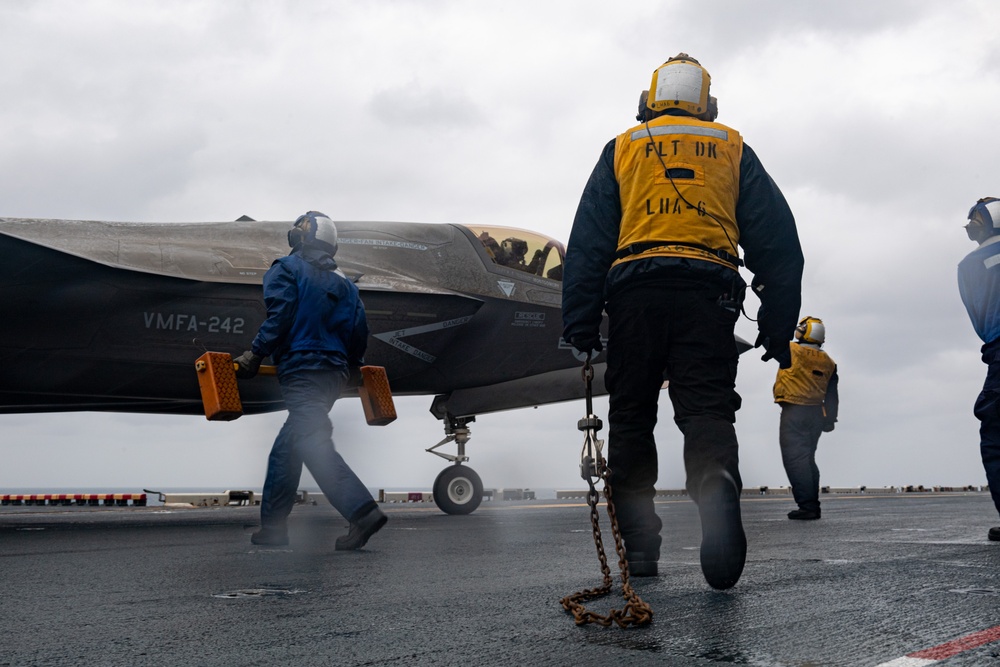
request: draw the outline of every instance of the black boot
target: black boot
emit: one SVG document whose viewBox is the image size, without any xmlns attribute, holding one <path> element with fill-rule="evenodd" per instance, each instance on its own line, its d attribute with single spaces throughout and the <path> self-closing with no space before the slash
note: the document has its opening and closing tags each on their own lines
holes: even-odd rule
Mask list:
<svg viewBox="0 0 1000 667">
<path fill-rule="evenodd" d="M 375 507 L 361 517 L 355 522 L 351 523 L 347 534 L 336 539 L 335 550 L 356 550 L 365 545 L 369 538 L 384 526 L 388 518 L 379 508 Z"/>
<path fill-rule="evenodd" d="M 715 589 L 724 590 L 733 587 L 740 578 L 745 564 L 747 543 L 741 520 L 740 495 L 733 477 L 724 470 L 707 474 L 700 486 L 698 505 L 702 526 L 702 540 L 700 554 L 701 565 L 706 581 Z"/>
<path fill-rule="evenodd" d="M 788 513 L 788 518 L 792 520 L 817 520 L 821 518 L 821 513 L 819 509 L 815 510 L 797 509 Z"/>
<path fill-rule="evenodd" d="M 279 526 L 262 526 L 261 529 L 253 533 L 251 537 L 251 542 L 256 545 L 271 546 L 282 546 L 288 544 L 287 526 L 281 525 Z"/>
<path fill-rule="evenodd" d="M 658 576 L 658 553 L 650 552 L 633 552 L 629 551 L 627 554 L 627 559 L 630 576 L 639 577 L 653 577 Z"/>
</svg>

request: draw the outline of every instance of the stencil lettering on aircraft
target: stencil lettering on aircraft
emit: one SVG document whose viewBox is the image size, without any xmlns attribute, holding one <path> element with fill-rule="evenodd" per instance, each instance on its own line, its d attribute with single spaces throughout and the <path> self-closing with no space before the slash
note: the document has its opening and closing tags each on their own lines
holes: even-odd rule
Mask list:
<svg viewBox="0 0 1000 667">
<path fill-rule="evenodd" d="M 337 239 L 340 245 L 359 245 L 377 247 L 386 247 L 399 248 L 424 251 L 428 249 L 428 246 L 421 244 L 403 241 L 397 241 L 378 239 L 354 238 L 342 238 Z"/>
<path fill-rule="evenodd" d="M 460 326 L 470 321 L 473 316 L 466 316 L 441 322 L 374 334 L 373 337 L 382 341 L 400 350 L 418 358 L 428 363 L 434 363 L 436 357 L 400 340 L 405 337 Z"/>
<path fill-rule="evenodd" d="M 236 334 L 242 335 L 244 331 L 245 321 L 243 317 L 232 317 L 210 316 L 200 319 L 195 314 L 182 313 L 145 312 L 143 314 L 146 329 L 176 331 Z"/>
<path fill-rule="evenodd" d="M 545 328 L 545 312 L 520 312 L 515 312 L 512 326 L 518 327 Z"/>
</svg>

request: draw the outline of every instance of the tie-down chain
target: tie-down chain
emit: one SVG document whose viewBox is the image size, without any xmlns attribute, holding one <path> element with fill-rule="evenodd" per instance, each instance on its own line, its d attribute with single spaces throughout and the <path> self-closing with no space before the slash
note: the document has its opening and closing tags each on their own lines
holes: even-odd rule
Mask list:
<svg viewBox="0 0 1000 667">
<path fill-rule="evenodd" d="M 592 382 L 594 373 L 589 354 L 582 372 L 586 386 L 586 404 L 587 416 L 578 422 L 578 427 L 585 435 L 580 467 L 582 478 L 589 484 L 588 501 L 594 538 L 604 582 L 600 587 L 582 590 L 559 600 L 565 610 L 572 613 L 577 625 L 593 623 L 607 627 L 614 623 L 623 628 L 645 625 L 652 621 L 653 609 L 637 595 L 630 583 L 628 564 L 614 507 L 612 489 L 610 481 L 611 473 L 602 454 L 603 441 L 595 436 L 602 426 L 601 420 L 593 414 L 592 401 Z M 605 616 L 589 610 L 582 603 L 607 595 L 611 592 L 613 583 L 604 548 L 597 507 L 600 494 L 595 485 L 595 479 L 603 479 L 605 496 L 612 534 L 614 538 L 622 584 L 622 594 L 626 603 L 621 610 L 611 609 Z"/>
</svg>

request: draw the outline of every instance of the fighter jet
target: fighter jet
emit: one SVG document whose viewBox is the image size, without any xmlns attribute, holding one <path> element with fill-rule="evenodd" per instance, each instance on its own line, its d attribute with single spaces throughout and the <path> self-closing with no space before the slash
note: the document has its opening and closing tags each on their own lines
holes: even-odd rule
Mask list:
<svg viewBox="0 0 1000 667">
<path fill-rule="evenodd" d="M 4 322 L 0 329 L 0 414 L 83 410 L 201 415 L 203 408 L 193 362 L 206 350 L 238 354 L 247 348 L 266 314 L 261 291 L 262 277 L 273 260 L 289 251 L 285 237 L 291 221 L 255 221 L 245 216 L 232 223 L 146 223 L 0 218 L 0 288 L 4 297 Z M 338 265 L 360 288 L 371 332 L 365 363 L 386 367 L 394 395 L 433 395 L 430 411 L 443 422 L 445 438 L 427 450 L 450 462 L 433 483 L 434 502 L 447 514 L 468 514 L 478 507 L 484 494 L 480 476 L 466 464 L 470 425 L 478 414 L 582 398 L 581 356 L 561 339 L 561 283 L 564 248 L 558 241 L 530 231 L 478 225 L 339 221 Z M 239 383 L 244 412 L 250 414 L 283 409 L 276 379 L 260 376 Z M 603 393 L 604 356 L 595 357 L 595 394 Z M 438 450 L 454 442 L 455 454 Z"/>
</svg>

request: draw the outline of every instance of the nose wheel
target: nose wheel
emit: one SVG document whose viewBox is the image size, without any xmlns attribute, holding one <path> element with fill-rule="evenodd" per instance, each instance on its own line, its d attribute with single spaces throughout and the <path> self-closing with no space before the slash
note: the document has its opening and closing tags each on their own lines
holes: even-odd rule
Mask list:
<svg viewBox="0 0 1000 667">
<path fill-rule="evenodd" d="M 469 423 L 475 420 L 475 416 L 457 417 L 444 413 L 440 417 L 445 423 L 445 439 L 426 450 L 455 464 L 443 470 L 437 477 L 433 486 L 433 496 L 435 503 L 443 512 L 454 515 L 469 514 L 480 506 L 483 496 L 483 484 L 478 474 L 463 463 L 469 460 L 465 453 L 465 446 L 470 437 Z M 449 454 L 435 450 L 451 442 L 456 444 L 457 454 Z"/>
<path fill-rule="evenodd" d="M 481 503 L 483 496 L 483 484 L 478 474 L 468 466 L 457 464 L 444 469 L 437 477 L 433 486 L 433 497 L 436 504 L 442 511 L 448 514 L 468 514 L 474 511 Z"/>
</svg>

